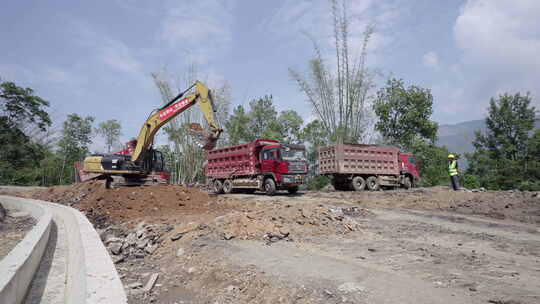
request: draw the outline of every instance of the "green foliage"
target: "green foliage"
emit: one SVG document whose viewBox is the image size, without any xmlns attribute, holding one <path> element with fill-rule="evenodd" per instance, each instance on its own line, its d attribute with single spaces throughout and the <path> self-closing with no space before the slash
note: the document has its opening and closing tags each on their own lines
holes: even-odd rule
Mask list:
<svg viewBox="0 0 540 304">
<path fill-rule="evenodd" d="M 380 132 L 386 142 L 393 145 L 408 149 L 413 145 L 414 141 L 418 138 L 434 143 L 437 137 L 438 124 L 430 119 L 432 113 L 433 97 L 429 89 L 423 89 L 413 85 L 405 89 L 403 80 L 393 79 L 389 79 L 386 86 L 378 91 L 376 100 L 374 104 L 374 110 L 378 118 L 378 121 L 375 126 L 376 130 Z"/>
<path fill-rule="evenodd" d="M 328 136 L 328 141 L 332 143 L 339 142 L 348 142 L 353 143 L 366 141 L 372 130 L 371 115 L 371 90 L 374 86 L 375 73 L 366 67 L 368 43 L 373 32 L 373 27 L 368 25 L 363 33 L 359 33 L 357 28 L 352 28 L 348 5 L 348 0 L 331 0 L 331 17 L 327 20 L 332 20 L 334 48 L 333 52 L 335 61 L 331 64 L 327 63 L 320 48 L 315 40 L 310 36 L 314 46 L 315 57 L 309 61 L 308 75 L 305 76 L 293 69 L 289 69 L 289 73 L 300 89 L 306 96 L 315 116 L 321 123 Z M 352 39 L 361 40 L 360 47 L 356 49 L 350 48 Z"/>
<path fill-rule="evenodd" d="M 314 120 L 305 126 L 303 130 L 303 134 L 305 141 L 307 145 L 307 157 L 310 163 L 314 164 L 318 156 L 318 148 L 327 144 L 328 144 L 328 134 L 320 120 Z"/>
<path fill-rule="evenodd" d="M 74 181 L 74 174 L 73 163 L 77 161 L 82 161 L 89 152 L 89 146 L 92 142 L 92 125 L 94 121 L 94 118 L 90 116 L 84 117 L 84 118 L 76 114 L 69 114 L 63 124 L 62 135 L 58 144 L 59 148 L 58 153 L 62 159 L 61 173 L 59 183 L 70 182 Z"/>
<path fill-rule="evenodd" d="M 486 121 L 487 129 L 484 134 L 477 132 L 473 144 L 476 152 L 468 155 L 469 165 L 468 173 L 476 175 L 483 187 L 490 189 L 514 189 L 521 186 L 525 188 L 534 187 L 540 179 L 538 171 L 540 167 L 540 132 L 538 131 L 531 135 L 534 125 L 536 109 L 530 106 L 532 100 L 528 94 L 524 95 L 518 93 L 513 95 L 507 94 L 500 95 L 498 99 L 491 98 Z"/>
<path fill-rule="evenodd" d="M 426 186 L 447 185 L 449 181 L 447 158 L 449 151 L 444 147 L 440 147 L 417 138 L 411 145 L 411 152 L 415 154 L 417 159 L 419 162 L 421 178 L 421 185 Z"/>
<path fill-rule="evenodd" d="M 329 185 L 330 181 L 328 177 L 319 175 L 317 175 L 310 177 L 307 181 L 307 188 L 310 190 L 320 190 L 324 188 L 325 186 Z"/>
<path fill-rule="evenodd" d="M 225 129 L 228 135 L 228 140 L 230 145 L 237 145 L 241 143 L 247 142 L 251 140 L 252 136 L 248 127 L 250 119 L 242 105 L 238 105 L 233 111 L 233 114 L 229 118 L 225 124 Z"/>
<path fill-rule="evenodd" d="M 476 189 L 481 187 L 481 183 L 478 177 L 474 175 L 468 174 L 462 174 L 460 177 L 460 182 L 462 187 L 464 187 L 468 189 Z"/>
<path fill-rule="evenodd" d="M 280 130 L 280 138 L 285 142 L 295 144 L 301 144 L 303 141 L 303 134 L 302 130 L 303 120 L 296 111 L 292 110 L 286 110 L 281 112 L 277 120 L 278 124 L 275 128 Z"/>
<path fill-rule="evenodd" d="M 42 131 L 46 131 L 51 124 L 49 116 L 45 109 L 50 103 L 37 96 L 33 95 L 33 90 L 29 88 L 24 88 L 18 87 L 14 82 L 4 82 L 0 84 L 0 147 L 0 183 L 5 184 L 17 184 L 22 185 L 39 183 L 40 161 L 44 158 L 47 151 L 45 147 L 35 142 L 24 132 L 29 129 L 36 128 Z"/>
<path fill-rule="evenodd" d="M 279 115 L 274 106 L 272 96 L 264 96 L 263 98 L 255 99 L 250 102 L 250 107 L 248 112 L 240 105 L 236 107 L 225 124 L 225 128 L 228 134 L 228 144 L 235 145 L 249 142 L 261 138 L 274 139 L 282 142 L 293 143 L 302 143 L 303 139 L 303 133 L 302 129 L 303 119 L 293 110 L 288 110 L 282 111 Z"/>
<path fill-rule="evenodd" d="M 33 90 L 30 88 L 26 88 L 18 87 L 14 82 L 4 82 L 0 84 L 0 99 L 2 102 L 0 105 L 1 117 L 5 117 L 8 125 L 22 130 L 26 125 L 31 124 L 37 125 L 43 132 L 51 125 L 51 121 L 49 115 L 44 109 L 50 105 L 47 101 L 33 94 Z"/>
<path fill-rule="evenodd" d="M 111 149 L 114 144 L 119 142 L 119 140 L 121 133 L 121 125 L 118 120 L 112 119 L 114 120 L 109 120 L 101 122 L 95 130 L 96 133 L 104 136 L 107 150 L 108 153 L 110 153 Z"/>
</svg>

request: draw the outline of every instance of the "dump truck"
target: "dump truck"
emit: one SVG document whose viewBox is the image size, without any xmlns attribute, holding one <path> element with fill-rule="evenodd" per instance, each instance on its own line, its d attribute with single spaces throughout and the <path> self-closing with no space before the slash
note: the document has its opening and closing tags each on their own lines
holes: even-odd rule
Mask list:
<svg viewBox="0 0 540 304">
<path fill-rule="evenodd" d="M 286 190 L 292 194 L 297 192 L 300 185 L 304 183 L 308 168 L 308 164 L 305 154 L 305 147 L 301 145 L 281 143 L 275 140 L 267 139 L 258 139 L 250 143 L 215 149 L 207 152 L 207 162 L 205 168 L 205 174 L 207 181 L 212 187 L 215 193 L 230 193 L 234 191 L 252 193 L 258 190 L 263 191 L 272 196 L 279 190 Z"/>
<path fill-rule="evenodd" d="M 343 191 L 349 190 L 362 191 L 366 189 L 373 191 L 381 189 L 385 187 L 401 187 L 408 189 L 417 184 L 420 179 L 420 175 L 418 163 L 414 154 L 405 153 L 401 153 L 399 148 L 386 146 L 357 144 L 340 143 L 332 146 L 320 147 L 318 151 L 319 161 L 319 174 L 330 177 L 332 183 L 335 189 Z"/>
</svg>

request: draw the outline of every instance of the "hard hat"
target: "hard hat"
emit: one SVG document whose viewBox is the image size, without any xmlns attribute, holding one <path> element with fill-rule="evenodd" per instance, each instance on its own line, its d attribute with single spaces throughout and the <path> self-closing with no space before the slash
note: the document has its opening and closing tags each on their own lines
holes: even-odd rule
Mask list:
<svg viewBox="0 0 540 304">
<path fill-rule="evenodd" d="M 449 153 L 448 158 L 455 158 L 455 155 L 451 154 L 450 155 Z"/>
</svg>

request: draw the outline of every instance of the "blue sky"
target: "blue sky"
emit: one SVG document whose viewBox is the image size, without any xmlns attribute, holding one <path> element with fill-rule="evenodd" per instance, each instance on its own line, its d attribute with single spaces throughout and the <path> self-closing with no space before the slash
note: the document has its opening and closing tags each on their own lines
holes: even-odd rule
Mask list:
<svg viewBox="0 0 540 304">
<path fill-rule="evenodd" d="M 328 1 L 286 0 L 262 1 L 155 1 L 115 0 L 75 1 L 60 0 L 40 1 L 23 0 L 19 1 L 3 1 L 0 5 L 0 77 L 35 89 L 36 93 L 50 101 L 53 118 L 62 122 L 68 112 L 95 116 L 97 122 L 115 118 L 123 123 L 125 138 L 134 136 L 148 113 L 162 102 L 150 76 L 151 72 L 166 71 L 171 79 L 182 79 L 190 65 L 196 65 L 200 78 L 213 87 L 228 82 L 231 88 L 233 105 L 246 104 L 252 99 L 271 93 L 279 110 L 292 108 L 308 120 L 312 115 L 305 98 L 288 75 L 288 68 L 306 72 L 308 59 L 313 56 L 312 44 L 302 32 L 313 34 L 331 61 L 331 27 Z M 537 20 L 540 15 L 540 0 L 458 0 L 454 1 L 434 0 L 350 0 L 349 7 L 353 23 L 351 30 L 353 47 L 367 24 L 375 24 L 376 30 L 369 48 L 369 66 L 383 73 L 376 81 L 380 87 L 389 75 L 405 79 L 406 83 L 432 89 L 435 104 L 433 118 L 441 123 L 454 123 L 484 117 L 489 98 L 503 92 L 530 91 L 538 108 L 540 91 L 540 27 Z M 178 89 L 185 85 L 178 83 Z"/>
</svg>

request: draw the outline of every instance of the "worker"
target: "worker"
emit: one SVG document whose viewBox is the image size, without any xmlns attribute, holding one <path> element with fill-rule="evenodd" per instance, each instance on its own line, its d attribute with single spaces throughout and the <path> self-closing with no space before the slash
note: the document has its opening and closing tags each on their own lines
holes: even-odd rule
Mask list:
<svg viewBox="0 0 540 304">
<path fill-rule="evenodd" d="M 454 191 L 460 190 L 459 179 L 458 164 L 455 155 L 449 153 L 448 158 L 448 172 L 451 180 L 452 186 Z"/>
</svg>

